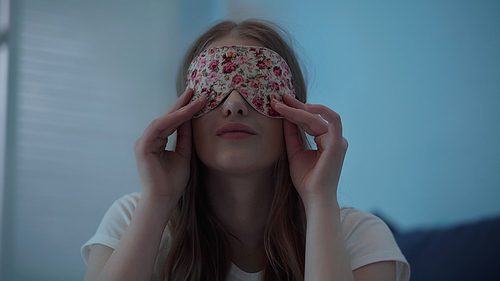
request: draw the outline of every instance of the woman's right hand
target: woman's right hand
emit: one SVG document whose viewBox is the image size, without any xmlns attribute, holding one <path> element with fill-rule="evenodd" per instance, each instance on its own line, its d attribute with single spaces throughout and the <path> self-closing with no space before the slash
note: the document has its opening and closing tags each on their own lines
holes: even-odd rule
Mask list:
<svg viewBox="0 0 500 281">
<path fill-rule="evenodd" d="M 164 115 L 152 121 L 139 139 L 135 142 L 134 149 L 143 196 L 150 196 L 165 199 L 176 203 L 185 189 L 189 178 L 192 146 L 191 119 L 195 113 L 202 109 L 206 102 L 205 96 L 191 103 L 189 103 L 195 90 L 188 88 L 177 100 Z M 165 150 L 168 136 L 174 133 L 177 129 L 177 140 L 176 147 L 174 151 Z"/>
</svg>

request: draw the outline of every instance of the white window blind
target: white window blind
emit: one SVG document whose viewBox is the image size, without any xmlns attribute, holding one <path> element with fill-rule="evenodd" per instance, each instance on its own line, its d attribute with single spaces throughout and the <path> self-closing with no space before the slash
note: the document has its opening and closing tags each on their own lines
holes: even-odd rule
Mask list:
<svg viewBox="0 0 500 281">
<path fill-rule="evenodd" d="M 85 270 L 79 247 L 94 234 L 102 216 L 112 202 L 126 193 L 140 190 L 133 150 L 134 142 L 151 121 L 162 114 L 175 97 L 174 84 L 179 57 L 190 38 L 185 38 L 179 28 L 176 1 L 78 1 L 25 0 L 11 2 L 12 8 L 10 43 L 15 52 L 11 67 L 15 75 L 9 77 L 13 92 L 9 93 L 8 123 L 6 171 L 3 213 L 1 260 L 1 280 L 82 280 Z"/>
</svg>

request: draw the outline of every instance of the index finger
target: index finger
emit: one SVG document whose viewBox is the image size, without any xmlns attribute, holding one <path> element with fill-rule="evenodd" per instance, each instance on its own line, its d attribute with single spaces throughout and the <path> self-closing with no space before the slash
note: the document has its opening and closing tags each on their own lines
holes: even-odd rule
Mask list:
<svg viewBox="0 0 500 281">
<path fill-rule="evenodd" d="M 165 113 L 164 115 L 175 111 L 188 104 L 192 97 L 194 93 L 194 89 L 190 88 L 186 88 L 185 92 L 179 97 Z"/>
<path fill-rule="evenodd" d="M 149 125 L 143 133 L 144 141 L 149 142 L 156 140 L 157 138 L 164 139 L 171 135 L 180 125 L 189 120 L 192 119 L 193 115 L 200 110 L 205 106 L 206 98 L 202 96 L 202 98 L 177 110 L 173 112 L 168 112 L 162 116 L 154 120 Z"/>
<path fill-rule="evenodd" d="M 302 143 L 300 139 L 298 127 L 297 125 L 285 119 L 283 120 L 284 128 L 285 144 L 287 151 L 288 156 L 291 160 L 295 155 L 303 150 L 304 150 Z"/>
<path fill-rule="evenodd" d="M 305 110 L 306 106 L 306 105 L 297 99 L 289 95 L 285 94 L 283 96 L 283 100 L 285 104 L 291 107 Z"/>
</svg>

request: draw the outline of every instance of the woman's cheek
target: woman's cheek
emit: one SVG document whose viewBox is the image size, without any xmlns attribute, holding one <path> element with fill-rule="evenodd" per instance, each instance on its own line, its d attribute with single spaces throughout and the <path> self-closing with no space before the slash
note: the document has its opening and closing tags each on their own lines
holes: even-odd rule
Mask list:
<svg viewBox="0 0 500 281">
<path fill-rule="evenodd" d="M 206 143 L 206 137 L 204 137 L 203 127 L 200 118 L 199 118 L 192 120 L 193 143 L 193 145 L 198 156 L 199 157 L 204 154 Z"/>
</svg>

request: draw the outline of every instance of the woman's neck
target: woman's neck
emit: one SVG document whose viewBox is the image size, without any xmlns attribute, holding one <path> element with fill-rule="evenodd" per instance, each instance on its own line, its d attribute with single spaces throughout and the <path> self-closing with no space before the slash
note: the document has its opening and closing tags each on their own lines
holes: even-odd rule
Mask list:
<svg viewBox="0 0 500 281">
<path fill-rule="evenodd" d="M 238 238 L 229 237 L 230 246 L 232 250 L 233 262 L 244 271 L 252 272 L 261 270 L 265 264 L 265 254 L 263 246 L 263 240 L 266 223 L 273 199 L 274 191 L 274 182 L 272 172 L 240 175 L 230 175 L 215 171 L 206 171 L 205 176 L 205 181 L 207 189 L 207 194 L 211 209 L 216 217 L 226 229 L 227 233 L 228 232 Z"/>
</svg>

